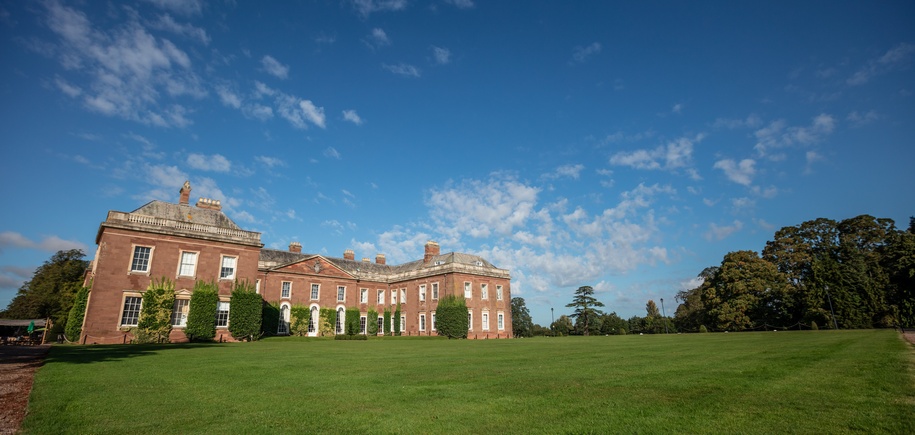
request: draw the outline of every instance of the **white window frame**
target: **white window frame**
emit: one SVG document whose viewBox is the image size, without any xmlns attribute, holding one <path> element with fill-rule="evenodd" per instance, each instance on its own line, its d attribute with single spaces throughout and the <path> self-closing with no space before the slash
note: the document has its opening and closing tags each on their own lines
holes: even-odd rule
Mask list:
<svg viewBox="0 0 915 435">
<path fill-rule="evenodd" d="M 407 301 L 406 292 L 406 288 L 402 288 L 400 291 L 401 299 L 401 304 L 404 305 L 405 305 Z"/>
<path fill-rule="evenodd" d="M 187 318 L 189 310 L 189 306 L 190 300 L 186 298 L 176 298 L 173 304 L 173 308 L 170 321 L 171 326 L 177 328 L 183 328 L 187 326 Z"/>
<path fill-rule="evenodd" d="M 481 330 L 484 331 L 488 331 L 489 329 L 489 312 L 487 311 L 482 311 L 481 320 Z"/>
<path fill-rule="evenodd" d="M 402 335 L 405 332 L 406 328 L 406 323 L 405 321 L 406 317 L 405 315 L 401 315 L 400 320 L 400 331 Z"/>
<path fill-rule="evenodd" d="M 377 334 L 379 334 L 383 335 L 384 320 L 382 315 L 379 315 L 378 320 L 377 318 L 378 330 Z"/>
<path fill-rule="evenodd" d="M 320 284 L 312 283 L 311 285 L 310 300 L 319 300 L 320 296 Z"/>
<path fill-rule="evenodd" d="M 503 286 L 501 285 L 497 285 L 496 288 L 497 291 L 496 296 L 498 301 L 504 300 L 503 299 Z"/>
<path fill-rule="evenodd" d="M 290 318 L 291 306 L 285 302 L 280 305 L 279 319 L 279 323 L 277 333 L 279 335 L 288 335 L 291 333 L 290 328 Z"/>
<path fill-rule="evenodd" d="M 397 302 L 398 294 L 397 296 L 398 290 L 396 289 L 392 289 L 391 292 L 391 305 L 395 305 L 398 303 Z"/>
<path fill-rule="evenodd" d="M 360 303 L 365 304 L 367 303 L 368 297 L 368 289 L 366 288 L 361 288 L 360 291 Z"/>
<path fill-rule="evenodd" d="M 255 282 L 255 289 L 257 294 L 260 294 L 260 289 L 261 281 L 260 279 L 256 279 Z"/>
<path fill-rule="evenodd" d="M 234 280 L 237 274 L 238 260 L 238 256 L 225 255 L 221 256 L 220 264 L 219 279 L 222 280 Z M 231 259 L 233 263 L 232 266 L 230 275 L 223 276 L 224 269 L 227 269 L 226 264 L 226 260 Z"/>
<path fill-rule="evenodd" d="M 468 309 L 468 331 L 472 331 L 473 329 L 473 324 L 472 326 L 473 320 L 473 314 L 472 310 Z"/>
<path fill-rule="evenodd" d="M 346 298 L 346 287 L 344 286 L 337 286 L 337 302 L 345 302 Z"/>
<path fill-rule="evenodd" d="M 138 293 L 132 293 L 128 294 L 124 294 L 121 306 L 122 307 L 119 325 L 127 327 L 133 326 L 137 326 L 142 307 L 142 295 Z M 130 308 L 130 316 L 128 316 L 128 302 L 131 302 Z M 134 321 L 130 323 L 127 323 L 128 318 Z"/>
<path fill-rule="evenodd" d="M 436 330 L 436 313 L 437 312 L 433 311 L 431 313 L 431 331 L 435 332 Z"/>
<path fill-rule="evenodd" d="M 196 277 L 196 273 L 199 255 L 199 252 L 195 251 L 188 251 L 182 250 L 179 254 L 179 258 L 177 276 L 182 277 Z M 185 254 L 189 254 L 193 255 L 193 262 L 190 263 L 185 263 Z M 190 269 L 189 273 L 183 273 L 188 271 L 184 270 L 186 264 L 190 264 Z"/>
<path fill-rule="evenodd" d="M 497 312 L 497 329 L 501 331 L 505 329 L 504 314 L 504 313 L 500 311 L 501 312 Z"/>
<path fill-rule="evenodd" d="M 426 285 L 422 283 L 419 287 L 419 301 L 421 302 L 425 302 L 426 300 Z"/>
<path fill-rule="evenodd" d="M 337 335 L 344 334 L 345 324 L 345 315 L 346 309 L 342 306 L 338 306 L 336 310 L 335 329 Z"/>
<path fill-rule="evenodd" d="M 488 300 L 488 284 L 486 283 L 481 283 L 481 299 L 484 300 Z"/>
<path fill-rule="evenodd" d="M 314 304 L 309 307 L 309 317 L 308 334 L 311 336 L 317 335 L 318 331 L 318 324 L 320 313 L 320 309 L 318 305 Z"/>
<path fill-rule="evenodd" d="M 362 335 L 366 335 L 367 333 L 367 316 L 365 315 L 360 315 L 360 334 Z"/>
<path fill-rule="evenodd" d="M 439 296 L 439 284 L 439 282 L 432 283 L 432 300 L 438 300 Z"/>
<path fill-rule="evenodd" d="M 385 290 L 381 289 L 377 289 L 377 305 L 384 305 L 385 301 Z"/>
<path fill-rule="evenodd" d="M 472 299 L 472 283 L 470 282 L 464 282 L 464 295 L 465 299 Z"/>
<path fill-rule="evenodd" d="M 424 313 L 420 313 L 422 314 L 419 314 L 419 331 L 421 332 L 425 332 L 426 328 L 426 316 Z"/>
<path fill-rule="evenodd" d="M 230 302 L 221 300 L 217 302 L 216 321 L 216 328 L 228 328 L 229 323 L 230 311 Z M 225 325 L 220 325 L 220 313 L 225 312 Z M 224 306 L 227 309 L 221 310 L 219 309 Z"/>
<path fill-rule="evenodd" d="M 130 258 L 128 266 L 128 270 L 130 273 L 145 274 L 149 274 L 151 269 L 151 265 L 155 248 L 154 246 L 139 245 L 135 244 L 132 247 L 132 254 Z M 145 262 L 145 269 L 135 269 L 134 265 L 137 261 L 138 248 L 144 248 L 149 250 Z"/>
<path fill-rule="evenodd" d="M 281 284 L 281 298 L 284 299 L 290 299 L 291 297 L 292 286 L 292 282 L 290 281 L 282 281 Z"/>
</svg>

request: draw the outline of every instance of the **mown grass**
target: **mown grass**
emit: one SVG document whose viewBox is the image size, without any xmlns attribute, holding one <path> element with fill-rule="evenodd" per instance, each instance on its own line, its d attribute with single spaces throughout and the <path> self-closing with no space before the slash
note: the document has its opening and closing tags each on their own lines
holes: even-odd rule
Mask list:
<svg viewBox="0 0 915 435">
<path fill-rule="evenodd" d="M 36 376 L 24 433 L 356 433 L 568 433 L 915 433 L 915 366 L 912 347 L 891 330 L 868 330 L 554 338 L 475 341 L 400 338 L 342 342 L 322 339 L 275 338 L 252 343 L 198 345 L 55 347 Z"/>
</svg>

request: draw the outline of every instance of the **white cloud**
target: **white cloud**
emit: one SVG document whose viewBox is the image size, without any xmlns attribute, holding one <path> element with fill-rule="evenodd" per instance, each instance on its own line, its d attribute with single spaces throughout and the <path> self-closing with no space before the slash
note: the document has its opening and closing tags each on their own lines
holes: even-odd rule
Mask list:
<svg viewBox="0 0 915 435">
<path fill-rule="evenodd" d="M 447 3 L 451 4 L 460 9 L 470 9 L 474 7 L 475 6 L 473 1 L 471 0 L 446 0 L 446 4 Z"/>
<path fill-rule="evenodd" d="M 760 156 L 767 156 L 771 150 L 797 145 L 810 145 L 820 142 L 834 131 L 837 123 L 836 119 L 831 115 L 823 113 L 814 117 L 809 126 L 800 126 L 788 127 L 784 120 L 777 120 L 772 122 L 767 126 L 756 131 L 757 144 L 753 147 Z"/>
<path fill-rule="evenodd" d="M 55 79 L 55 83 L 61 91 L 67 95 L 72 98 L 76 98 L 82 94 L 82 90 L 78 86 L 72 85 L 59 77 Z"/>
<path fill-rule="evenodd" d="M 601 52 L 602 47 L 599 42 L 595 42 L 585 47 L 576 47 L 573 51 L 572 59 L 576 63 L 582 63 L 588 60 L 592 56 L 597 54 Z"/>
<path fill-rule="evenodd" d="M 56 2 L 46 2 L 47 15 L 44 22 L 57 38 L 50 46 L 69 77 L 59 79 L 58 87 L 72 97 L 76 97 L 75 90 L 79 88 L 84 107 L 94 112 L 155 126 L 170 127 L 184 127 L 193 123 L 185 116 L 189 111 L 182 105 L 165 101 L 166 97 L 189 96 L 202 99 L 207 93 L 201 79 L 191 68 L 190 57 L 167 39 L 157 38 L 148 32 L 139 21 L 136 13 L 126 13 L 126 19 L 116 27 L 106 30 L 96 29 L 84 13 Z M 59 85 L 71 83 L 79 79 L 86 79 L 88 86 L 72 85 L 66 88 Z"/>
<path fill-rule="evenodd" d="M 846 118 L 846 120 L 854 127 L 860 127 L 871 123 L 879 119 L 879 115 L 873 110 L 871 110 L 864 113 L 860 113 L 857 111 L 850 112 Z"/>
<path fill-rule="evenodd" d="M 325 128 L 325 116 L 323 107 L 317 107 L 309 100 L 301 100 L 299 105 L 307 120 L 321 128 Z"/>
<path fill-rule="evenodd" d="M 48 252 L 56 252 L 61 250 L 80 249 L 88 253 L 88 247 L 84 244 L 78 241 L 72 240 L 65 240 L 55 235 L 44 236 L 40 241 L 34 241 L 17 232 L 6 231 L 0 233 L 0 251 L 10 248 L 33 249 Z"/>
<path fill-rule="evenodd" d="M 681 114 L 684 107 L 685 106 L 681 103 L 677 103 L 672 106 L 671 112 L 677 114 Z"/>
<path fill-rule="evenodd" d="M 349 121 L 357 125 L 362 125 L 363 121 L 355 110 L 344 110 L 343 112 L 344 120 Z"/>
<path fill-rule="evenodd" d="M 673 170 L 690 166 L 692 162 L 693 144 L 704 139 L 702 134 L 693 139 L 682 137 L 651 150 L 642 149 L 628 152 L 619 152 L 610 157 L 610 164 L 628 166 L 638 169 L 657 170 Z"/>
<path fill-rule="evenodd" d="M 407 0 L 352 0 L 353 5 L 357 11 L 363 18 L 367 18 L 371 13 L 386 11 L 397 11 L 405 9 L 407 4 Z"/>
<path fill-rule="evenodd" d="M 879 57 L 870 60 L 850 77 L 846 81 L 847 85 L 856 86 L 865 84 L 877 76 L 882 75 L 900 68 L 902 64 L 908 61 L 912 54 L 915 53 L 915 45 L 907 43 L 900 43 Z"/>
<path fill-rule="evenodd" d="M 334 159 L 339 160 L 342 158 L 341 154 L 336 149 L 332 147 L 329 147 L 324 150 L 323 155 L 326 157 Z"/>
<path fill-rule="evenodd" d="M 275 97 L 276 110 L 279 116 L 287 120 L 293 127 L 301 129 L 308 129 L 307 123 L 310 122 L 322 128 L 325 128 L 325 117 L 323 107 L 316 107 L 310 100 L 306 100 L 276 91 L 257 81 L 257 91 L 255 95 L 271 95 Z"/>
<path fill-rule="evenodd" d="M 266 54 L 261 60 L 262 66 L 265 72 L 274 76 L 281 79 L 288 79 L 289 67 L 286 65 L 284 65 L 271 56 Z"/>
<path fill-rule="evenodd" d="M 581 171 L 584 169 L 584 165 L 580 164 L 568 164 L 557 167 L 555 171 L 544 175 L 544 178 L 551 179 L 565 178 L 579 179 Z"/>
<path fill-rule="evenodd" d="M 167 10 L 183 15 L 197 15 L 201 13 L 203 8 L 202 0 L 144 0 L 147 2 L 153 4 L 159 8 Z"/>
<path fill-rule="evenodd" d="M 216 92 L 219 97 L 221 102 L 225 105 L 237 109 L 241 108 L 242 104 L 242 98 L 233 91 L 226 86 L 222 85 L 217 85 L 215 88 Z"/>
<path fill-rule="evenodd" d="M 204 45 L 209 45 L 210 41 L 211 41 L 205 30 L 186 23 L 182 24 L 175 21 L 168 13 L 159 17 L 159 20 L 151 24 L 151 27 L 156 29 L 168 31 L 197 41 Z"/>
<path fill-rule="evenodd" d="M 412 65 L 401 63 L 394 65 L 388 64 L 382 64 L 383 68 L 388 71 L 395 74 L 408 77 L 420 77 L 421 73 L 419 69 Z"/>
<path fill-rule="evenodd" d="M 369 46 L 374 47 L 380 47 L 390 45 L 391 41 L 384 30 L 380 28 L 374 28 L 369 36 L 368 40 L 366 42 Z"/>
<path fill-rule="evenodd" d="M 441 47 L 434 46 L 432 47 L 433 53 L 433 57 L 436 64 L 440 65 L 444 65 L 450 63 L 451 59 L 451 53 L 449 49 Z"/>
<path fill-rule="evenodd" d="M 219 154 L 214 154 L 209 156 L 201 154 L 192 153 L 188 155 L 187 164 L 191 167 L 199 170 L 219 172 L 228 172 L 231 168 L 231 162 L 223 156 Z"/>
<path fill-rule="evenodd" d="M 752 182 L 752 180 L 756 173 L 755 165 L 755 161 L 751 159 L 744 159 L 738 163 L 731 159 L 718 160 L 714 165 L 714 168 L 720 169 L 724 172 L 728 179 L 734 182 L 748 187 Z"/>
<path fill-rule="evenodd" d="M 713 128 L 718 129 L 724 128 L 726 129 L 749 128 L 756 128 L 762 125 L 762 120 L 757 114 L 750 114 L 744 119 L 738 119 L 720 118 L 716 119 L 712 125 Z"/>
<path fill-rule="evenodd" d="M 259 162 L 265 165 L 270 168 L 279 167 L 283 167 L 287 166 L 286 162 L 281 159 L 273 157 L 265 156 L 256 156 L 255 161 Z"/>
<path fill-rule="evenodd" d="M 704 235 L 705 238 L 710 241 L 720 241 L 739 231 L 743 228 L 743 222 L 736 220 L 730 225 L 720 226 L 714 223 L 709 224 L 709 230 Z"/>
</svg>

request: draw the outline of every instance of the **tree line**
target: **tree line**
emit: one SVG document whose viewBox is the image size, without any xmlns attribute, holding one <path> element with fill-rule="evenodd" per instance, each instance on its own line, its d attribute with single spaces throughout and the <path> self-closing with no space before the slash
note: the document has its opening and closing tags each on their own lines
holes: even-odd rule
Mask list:
<svg viewBox="0 0 915 435">
<path fill-rule="evenodd" d="M 770 328 L 862 328 L 915 327 L 915 217 L 911 218 L 907 230 L 899 230 L 892 219 L 862 215 L 841 221 L 820 218 L 779 229 L 763 249 L 761 255 L 754 251 L 738 251 L 726 253 L 720 265 L 706 268 L 698 275 L 703 282 L 696 288 L 679 292 L 676 297 L 679 303 L 673 320 L 677 328 L 684 331 L 697 331 L 704 327 L 714 331 L 731 331 Z"/>
</svg>

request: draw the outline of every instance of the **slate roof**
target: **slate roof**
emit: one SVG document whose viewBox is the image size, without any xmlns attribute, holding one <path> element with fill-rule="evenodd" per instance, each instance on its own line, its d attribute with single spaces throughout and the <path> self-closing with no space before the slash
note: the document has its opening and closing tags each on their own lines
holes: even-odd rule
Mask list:
<svg viewBox="0 0 915 435">
<path fill-rule="evenodd" d="M 132 213 L 168 219 L 177 221 L 209 225 L 222 228 L 228 228 L 238 230 L 243 230 L 233 221 L 220 210 L 200 208 L 193 205 L 177 204 L 156 200 L 150 202 L 131 212 Z"/>
<path fill-rule="evenodd" d="M 422 259 L 398 265 L 384 265 L 373 262 L 321 256 L 344 271 L 353 275 L 371 274 L 376 275 L 393 275 L 418 270 L 429 267 L 439 266 L 456 263 L 492 269 L 499 269 L 481 257 L 470 254 L 452 252 L 433 257 L 427 264 Z M 295 253 L 287 251 L 263 248 L 260 252 L 260 262 L 267 263 L 267 269 L 276 269 L 305 260 L 319 256 L 319 254 Z"/>
</svg>

